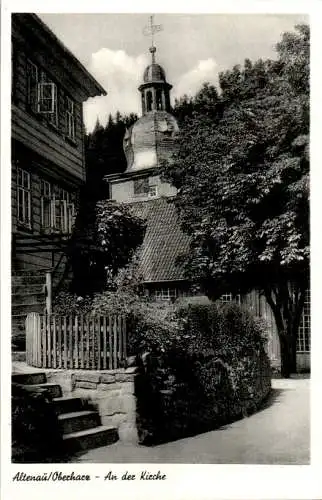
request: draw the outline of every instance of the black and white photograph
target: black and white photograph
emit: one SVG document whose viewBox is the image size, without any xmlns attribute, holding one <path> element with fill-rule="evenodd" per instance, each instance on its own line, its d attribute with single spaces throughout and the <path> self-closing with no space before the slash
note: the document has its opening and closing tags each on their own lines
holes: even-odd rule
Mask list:
<svg viewBox="0 0 322 500">
<path fill-rule="evenodd" d="M 49 481 L 47 465 L 56 464 L 51 480 L 61 481 L 66 464 L 73 465 L 74 480 L 79 466 L 109 463 L 102 481 L 135 480 L 159 484 L 167 480 L 161 464 L 290 465 L 311 465 L 311 404 L 310 151 L 310 16 L 303 12 L 178 13 L 156 12 L 29 12 L 11 11 L 11 147 L 6 169 L 11 178 L 10 216 L 10 307 L 11 407 L 10 414 L 11 464 L 19 464 L 13 481 Z M 112 464 L 128 464 L 122 474 Z M 150 464 L 141 468 L 131 472 L 131 464 Z"/>
</svg>

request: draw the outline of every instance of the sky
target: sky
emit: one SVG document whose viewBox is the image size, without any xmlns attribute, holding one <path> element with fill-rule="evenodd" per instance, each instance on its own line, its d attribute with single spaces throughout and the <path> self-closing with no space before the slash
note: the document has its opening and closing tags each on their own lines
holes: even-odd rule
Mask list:
<svg viewBox="0 0 322 500">
<path fill-rule="evenodd" d="M 302 22 L 308 22 L 308 17 L 302 14 L 157 14 L 154 18 L 154 24 L 162 25 L 163 29 L 155 35 L 156 61 L 162 65 L 166 71 L 167 81 L 173 85 L 171 101 L 185 94 L 194 95 L 205 81 L 218 84 L 218 72 L 232 68 L 236 64 L 242 64 L 245 59 L 271 58 L 275 56 L 274 46 L 280 39 L 282 32 L 293 30 L 295 25 Z M 149 14 L 96 14 L 92 13 L 74 14 L 45 14 L 38 14 L 64 44 L 72 52 L 107 91 L 109 95 L 89 99 L 84 106 L 84 118 L 87 131 L 92 131 L 98 117 L 104 126 L 110 113 L 114 115 L 118 111 L 125 114 L 133 112 L 141 115 L 139 91 L 137 89 L 141 82 L 144 69 L 151 61 L 149 50 L 151 39 L 143 34 L 144 27 L 149 23 Z"/>
</svg>

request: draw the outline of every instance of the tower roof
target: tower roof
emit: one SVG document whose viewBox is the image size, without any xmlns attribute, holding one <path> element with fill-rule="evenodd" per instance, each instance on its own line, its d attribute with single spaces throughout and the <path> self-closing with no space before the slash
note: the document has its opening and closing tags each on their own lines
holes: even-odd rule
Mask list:
<svg viewBox="0 0 322 500">
<path fill-rule="evenodd" d="M 151 63 L 145 70 L 143 76 L 143 82 L 145 83 L 162 82 L 166 83 L 166 77 L 164 69 L 158 64 L 156 63 Z"/>
</svg>

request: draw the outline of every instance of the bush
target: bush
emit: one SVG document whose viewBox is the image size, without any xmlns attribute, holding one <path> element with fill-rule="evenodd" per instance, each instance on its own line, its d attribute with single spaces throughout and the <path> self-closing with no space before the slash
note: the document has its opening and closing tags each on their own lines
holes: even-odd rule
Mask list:
<svg viewBox="0 0 322 500">
<path fill-rule="evenodd" d="M 157 303 L 150 301 L 148 297 L 140 297 L 128 291 L 115 292 L 106 292 L 95 297 L 93 301 L 93 312 L 99 314 L 121 314 L 125 316 L 127 320 L 128 342 L 128 355 L 140 355 L 147 351 L 160 353 L 165 351 L 169 348 L 178 329 L 178 326 L 172 314 L 174 307 L 163 303 Z"/>
<path fill-rule="evenodd" d="M 140 389 L 141 440 L 147 443 L 175 438 L 213 428 L 256 410 L 270 389 L 270 373 L 269 362 L 264 350 L 264 342 L 262 334 L 262 325 L 245 310 L 236 304 L 193 304 L 187 302 L 178 303 L 174 309 L 168 311 L 167 322 L 172 325 L 170 331 L 162 333 L 162 325 L 158 323 L 157 328 L 160 338 L 148 332 L 140 351 L 147 350 L 151 353 L 142 364 L 145 383 Z"/>
<path fill-rule="evenodd" d="M 61 291 L 55 298 L 53 305 L 53 312 L 57 314 L 66 315 L 87 314 L 92 311 L 92 299 L 89 295 L 84 297 L 65 291 Z"/>
<path fill-rule="evenodd" d="M 50 398 L 44 390 L 30 390 L 18 384 L 12 384 L 12 461 L 16 463 L 25 463 L 52 462 L 62 453 L 62 443 L 55 411 Z"/>
</svg>

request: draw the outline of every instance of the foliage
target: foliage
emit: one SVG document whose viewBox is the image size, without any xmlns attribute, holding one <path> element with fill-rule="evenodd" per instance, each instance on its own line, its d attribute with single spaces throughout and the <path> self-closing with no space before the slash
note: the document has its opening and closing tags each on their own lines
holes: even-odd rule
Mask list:
<svg viewBox="0 0 322 500">
<path fill-rule="evenodd" d="M 104 289 L 115 276 L 118 270 L 127 265 L 132 258 L 137 247 L 142 243 L 145 230 L 145 222 L 132 214 L 130 207 L 125 204 L 119 204 L 111 200 L 96 202 L 89 202 L 82 205 L 79 212 L 69 248 L 70 254 L 72 258 L 74 275 L 73 289 L 79 296 L 98 292 Z"/>
<path fill-rule="evenodd" d="M 54 300 L 53 307 L 53 311 L 55 314 L 66 315 L 83 315 L 91 313 L 92 309 L 92 297 L 88 296 L 83 297 L 76 294 L 73 294 L 67 291 L 62 291 L 56 295 Z"/>
<path fill-rule="evenodd" d="M 120 278 L 118 291 L 108 291 L 96 295 L 89 306 L 90 312 L 101 315 L 121 314 L 127 317 L 128 345 L 128 356 L 135 356 L 142 370 L 136 385 L 136 393 L 138 400 L 138 410 L 141 441 L 147 443 L 174 438 L 216 427 L 255 410 L 270 390 L 270 373 L 269 362 L 264 350 L 265 342 L 263 338 L 261 324 L 246 311 L 236 304 L 231 305 L 185 299 L 172 304 L 152 302 L 149 297 L 139 296 L 126 280 L 123 284 Z M 69 307 L 75 311 L 75 304 Z"/>
<path fill-rule="evenodd" d="M 237 305 L 220 305 L 212 303 L 206 305 L 178 303 L 175 308 L 168 311 L 167 319 L 172 326 L 165 335 L 165 339 L 162 335 L 162 323 L 158 324 L 159 339 L 149 331 L 140 347 L 141 352 L 148 350 L 149 356 L 143 358 L 143 379 L 138 389 L 139 406 L 141 418 L 141 439 L 146 442 L 175 438 L 215 427 L 255 410 L 270 391 L 270 373 L 268 357 L 265 353 L 261 327 L 249 314 Z"/>
<path fill-rule="evenodd" d="M 93 302 L 93 312 L 100 314 L 121 314 L 126 316 L 127 320 L 128 342 L 128 355 L 138 355 L 151 350 L 155 352 L 164 352 L 170 345 L 177 329 L 176 324 L 169 315 L 171 309 L 170 305 L 162 303 L 156 303 L 152 301 L 147 297 L 141 297 L 129 290 L 121 289 L 116 292 L 108 291 L 96 296 Z"/>
<path fill-rule="evenodd" d="M 36 463 L 57 461 L 57 457 L 62 452 L 60 434 L 56 415 L 50 400 L 44 391 L 40 392 L 36 390 L 31 391 L 17 384 L 12 384 L 12 391 L 12 461 L 18 463 L 24 463 L 31 462 Z"/>
<path fill-rule="evenodd" d="M 225 291 L 245 292 L 255 287 L 265 295 L 274 313 L 282 347 L 282 371 L 286 377 L 296 367 L 295 344 L 309 274 L 309 31 L 307 26 L 300 25 L 295 33 L 285 33 L 277 47 L 277 60 L 251 62 L 246 60 L 243 68 L 236 66 L 231 70 L 220 74 L 221 98 L 215 93 L 209 93 L 209 86 L 205 86 L 191 102 L 177 103 L 182 118 L 180 148 L 174 163 L 163 166 L 163 176 L 179 190 L 175 201 L 183 229 L 191 235 L 191 247 L 188 255 L 182 256 L 181 262 L 188 278 L 201 282 L 208 296 L 215 298 Z M 199 103 L 204 100 L 204 107 Z"/>
</svg>

